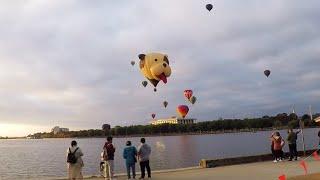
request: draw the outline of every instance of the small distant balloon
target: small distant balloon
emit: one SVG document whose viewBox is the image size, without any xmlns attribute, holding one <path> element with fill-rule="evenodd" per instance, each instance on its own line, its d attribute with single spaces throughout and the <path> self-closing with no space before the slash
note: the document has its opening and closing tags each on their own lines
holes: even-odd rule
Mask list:
<svg viewBox="0 0 320 180">
<path fill-rule="evenodd" d="M 165 108 L 167 107 L 168 103 L 167 101 L 164 101 L 163 104 Z"/>
<path fill-rule="evenodd" d="M 197 99 L 195 96 L 193 96 L 189 99 L 190 103 L 195 104 L 195 103 Z"/>
<path fill-rule="evenodd" d="M 142 81 L 142 84 L 145 88 L 147 86 L 148 82 L 146 81 Z"/>
<path fill-rule="evenodd" d="M 193 93 L 193 92 L 194 91 L 187 89 L 189 90 L 184 90 L 184 95 L 189 101 L 191 97 L 192 97 Z"/>
<path fill-rule="evenodd" d="M 265 76 L 270 77 L 268 76 L 272 73 L 271 72 L 270 70 L 265 70 L 264 72 Z"/>
<path fill-rule="evenodd" d="M 135 65 L 135 61 L 131 61 L 131 65 L 134 66 Z"/>
<path fill-rule="evenodd" d="M 152 113 L 154 114 L 151 114 L 152 118 L 154 119 L 156 115 L 157 114 Z"/>
<path fill-rule="evenodd" d="M 210 11 L 212 10 L 213 6 L 212 4 L 207 4 L 206 7 L 207 10 Z"/>
</svg>

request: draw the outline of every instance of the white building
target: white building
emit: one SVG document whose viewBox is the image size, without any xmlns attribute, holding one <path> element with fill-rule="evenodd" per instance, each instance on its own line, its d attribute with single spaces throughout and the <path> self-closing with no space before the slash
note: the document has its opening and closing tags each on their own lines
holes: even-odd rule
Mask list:
<svg viewBox="0 0 320 180">
<path fill-rule="evenodd" d="M 188 118 L 182 118 L 173 117 L 165 119 L 160 119 L 152 121 L 151 123 L 152 125 L 167 124 L 191 124 L 195 123 L 196 119 Z"/>
<path fill-rule="evenodd" d="M 52 128 L 52 132 L 55 134 L 59 133 L 60 132 L 69 132 L 69 129 L 67 128 L 61 128 L 58 126 L 54 126 L 56 127 Z"/>
</svg>

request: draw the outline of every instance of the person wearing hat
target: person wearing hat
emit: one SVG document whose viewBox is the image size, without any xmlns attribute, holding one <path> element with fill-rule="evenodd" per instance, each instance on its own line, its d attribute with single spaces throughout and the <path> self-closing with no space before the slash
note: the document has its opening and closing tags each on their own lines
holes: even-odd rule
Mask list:
<svg viewBox="0 0 320 180">
<path fill-rule="evenodd" d="M 137 157 L 136 159 L 137 154 L 137 150 L 133 145 L 132 147 L 131 141 L 127 141 L 126 144 L 126 146 L 123 152 L 123 158 L 125 159 L 127 172 L 128 179 L 130 179 L 131 178 L 130 171 L 132 168 L 132 174 L 134 180 L 136 175 L 135 170 L 135 164 L 137 161 Z"/>
</svg>

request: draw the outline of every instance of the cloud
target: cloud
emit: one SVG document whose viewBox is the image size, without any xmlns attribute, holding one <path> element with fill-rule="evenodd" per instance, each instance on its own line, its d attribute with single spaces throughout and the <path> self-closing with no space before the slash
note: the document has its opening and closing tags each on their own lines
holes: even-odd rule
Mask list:
<svg viewBox="0 0 320 180">
<path fill-rule="evenodd" d="M 211 120 L 220 117 L 240 117 L 270 115 L 289 110 L 292 104 L 296 104 L 297 110 L 301 115 L 310 103 L 315 111 L 320 111 L 317 100 L 319 96 L 317 83 L 320 77 L 318 56 L 320 44 L 319 32 L 320 24 L 318 20 L 320 3 L 315 0 L 305 3 L 295 0 L 258 2 L 251 0 L 239 2 L 229 1 L 214 1 L 214 9 L 210 12 L 206 11 L 204 2 L 193 1 L 163 1 L 159 2 L 143 1 L 136 2 L 122 1 L 113 2 L 99 1 L 92 2 L 84 1 L 62 1 L 32 1 L 1 2 L 0 11 L 0 123 L 35 125 L 49 128 L 55 124 L 75 129 L 99 128 L 104 123 L 116 125 L 145 124 L 150 120 L 150 113 L 157 113 L 157 117 L 166 117 L 175 115 L 175 106 L 187 103 L 182 94 L 184 89 L 193 89 L 199 101 L 190 108 L 190 117 L 195 117 L 200 120 Z M 167 85 L 159 84 L 158 92 L 154 93 L 150 85 L 144 89 L 141 84 L 144 79 L 136 66 L 131 67 L 130 60 L 138 61 L 137 54 L 155 51 L 168 53 L 173 72 Z M 266 68 L 272 71 L 269 78 L 264 77 L 263 72 Z M 170 103 L 165 110 L 161 104 L 165 100 Z"/>
</svg>

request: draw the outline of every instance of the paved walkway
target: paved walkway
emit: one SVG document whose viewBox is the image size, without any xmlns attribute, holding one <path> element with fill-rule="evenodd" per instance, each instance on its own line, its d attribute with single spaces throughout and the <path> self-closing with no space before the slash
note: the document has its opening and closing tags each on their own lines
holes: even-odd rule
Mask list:
<svg viewBox="0 0 320 180">
<path fill-rule="evenodd" d="M 188 169 L 176 171 L 166 172 L 158 172 L 152 174 L 152 180 L 177 180 L 181 179 L 186 180 L 195 180 L 199 179 L 204 180 L 257 180 L 255 179 L 264 180 L 277 180 L 279 175 L 284 174 L 291 180 L 302 180 L 306 179 L 311 180 L 313 178 L 304 176 L 298 177 L 294 176 L 304 175 L 304 171 L 300 165 L 299 161 L 287 162 L 289 161 L 277 162 L 279 163 L 267 162 L 253 163 L 247 164 L 227 166 L 214 168 L 209 168 L 205 169 L 199 168 Z M 316 173 L 320 173 L 320 161 L 309 160 L 306 161 L 308 168 L 308 174 Z M 120 180 L 127 179 L 126 176 L 119 176 L 115 179 Z M 312 177 L 318 180 L 320 179 L 320 175 L 319 174 Z M 92 179 L 104 179 L 102 178 L 89 178 Z"/>
</svg>

